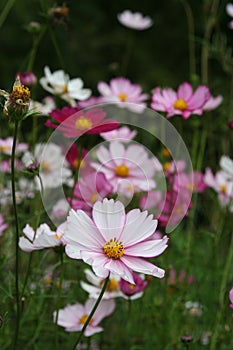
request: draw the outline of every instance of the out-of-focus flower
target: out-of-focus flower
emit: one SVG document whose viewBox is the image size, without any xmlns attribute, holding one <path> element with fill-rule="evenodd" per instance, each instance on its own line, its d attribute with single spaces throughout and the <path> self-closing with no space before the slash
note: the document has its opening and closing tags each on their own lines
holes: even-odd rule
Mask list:
<svg viewBox="0 0 233 350">
<path fill-rule="evenodd" d="M 172 267 L 170 267 L 168 278 L 167 280 L 170 290 L 175 288 L 179 288 L 180 285 L 185 283 L 187 284 L 191 284 L 195 281 L 195 277 L 192 275 L 187 276 L 186 272 L 185 270 L 181 270 L 178 275 L 176 270 Z"/>
<path fill-rule="evenodd" d="M 11 155 L 12 151 L 13 143 L 13 137 L 9 137 L 5 139 L 1 139 L 0 137 L 0 153 L 5 153 L 3 154 Z M 28 149 L 28 145 L 25 143 L 17 143 L 16 146 L 16 153 L 24 152 Z"/>
<path fill-rule="evenodd" d="M 229 297 L 231 304 L 229 305 L 232 310 L 233 308 L 233 289 L 232 287 L 229 293 Z"/>
<path fill-rule="evenodd" d="M 23 251 L 27 252 L 31 252 L 35 250 L 42 250 L 40 249 L 55 247 L 59 245 L 63 244 L 63 238 L 62 240 L 64 224 L 60 225 L 57 229 L 57 231 L 52 231 L 47 224 L 41 224 L 34 232 L 34 230 L 31 226 L 27 224 L 23 230 L 25 237 L 20 237 L 19 242 L 19 246 Z"/>
<path fill-rule="evenodd" d="M 2 214 L 0 214 L 0 235 L 1 237 L 4 231 L 8 226 L 5 222 L 4 218 Z"/>
<path fill-rule="evenodd" d="M 120 289 L 128 298 L 133 299 L 141 297 L 143 294 L 143 292 L 146 287 L 148 283 L 141 275 L 134 272 L 133 271 L 132 276 L 133 274 L 134 284 L 131 283 L 122 279 L 120 280 L 119 285 Z"/>
<path fill-rule="evenodd" d="M 3 96 L 6 100 L 4 106 L 4 111 L 5 115 L 12 117 L 14 119 L 19 119 L 23 118 L 28 111 L 30 103 L 30 90 L 22 85 L 18 76 L 17 76 L 13 86 L 13 89 L 11 93 L 9 93 L 5 91 L 0 89 L 0 96 Z"/>
<path fill-rule="evenodd" d="M 156 185 L 153 179 L 155 172 L 161 170 L 162 167 L 157 158 L 154 157 L 150 158 L 148 153 L 142 145 L 135 144 L 131 144 L 127 147 L 122 143 L 118 141 L 112 141 L 109 145 L 109 149 L 103 146 L 99 147 L 96 152 L 96 155 L 100 163 L 91 163 L 97 172 L 103 172 L 108 180 L 114 186 L 114 192 L 121 192 L 121 184 L 125 195 L 127 195 L 127 187 L 129 187 L 128 192 L 131 193 L 133 189 L 134 192 L 142 191 L 148 191 L 156 187 Z"/>
<path fill-rule="evenodd" d="M 67 6 L 63 5 L 62 6 L 58 6 L 50 8 L 49 11 L 49 16 L 52 21 L 53 24 L 57 25 L 61 25 L 66 28 L 67 26 L 69 12 L 69 8 Z"/>
<path fill-rule="evenodd" d="M 133 284 L 135 283 L 133 279 L 132 270 L 137 272 L 152 275 L 161 279 L 164 275 L 164 271 L 151 263 L 145 260 L 145 258 L 154 257 L 159 255 L 166 249 L 168 240 L 166 236 L 159 240 L 150 239 L 155 230 L 157 225 L 157 220 L 152 219 L 152 215 L 148 216 L 146 211 L 142 212 L 138 209 L 132 210 L 126 214 L 123 204 L 119 201 L 109 200 L 105 198 L 102 202 L 95 202 L 92 213 L 93 221 L 87 214 L 81 210 L 71 210 L 67 219 L 67 224 L 65 233 L 66 249 L 66 254 L 70 257 L 76 259 L 81 259 L 92 267 L 96 275 L 102 278 L 106 278 L 111 272 L 116 274 L 125 280 Z M 137 229 L 135 233 L 135 226 Z"/>
<path fill-rule="evenodd" d="M 226 6 L 226 10 L 227 14 L 231 17 L 233 17 L 233 5 L 232 3 L 228 3 Z M 229 28 L 232 29 L 233 29 L 233 20 L 231 20 L 228 24 Z"/>
<path fill-rule="evenodd" d="M 137 113 L 142 113 L 145 108 L 147 104 L 143 102 L 148 99 L 148 95 L 142 93 L 142 89 L 140 85 L 133 84 L 127 79 L 122 77 L 118 77 L 111 80 L 109 85 L 104 82 L 99 82 L 97 87 L 100 94 L 104 97 L 102 102 L 112 103 L 119 102 L 118 107 L 125 107 L 130 110 Z"/>
<path fill-rule="evenodd" d="M 223 97 L 220 95 L 215 97 L 211 96 L 210 96 L 206 103 L 204 104 L 203 109 L 205 111 L 207 111 L 215 109 L 222 103 Z"/>
<path fill-rule="evenodd" d="M 137 30 L 144 30 L 150 28 L 153 24 L 153 23 L 152 19 L 148 16 L 143 16 L 142 13 L 137 12 L 135 13 L 134 13 L 129 10 L 126 10 L 121 13 L 117 15 L 118 20 L 123 26 Z"/>
<path fill-rule="evenodd" d="M 59 310 L 58 317 L 58 325 L 64 327 L 66 332 L 74 332 L 81 331 L 84 325 L 87 320 L 89 315 L 93 308 L 96 301 L 95 299 L 88 299 L 84 305 L 78 303 L 73 305 L 69 305 L 64 308 Z M 89 337 L 96 333 L 102 332 L 103 328 L 98 326 L 101 321 L 106 317 L 113 313 L 115 306 L 114 300 L 101 300 L 101 301 L 96 310 L 91 320 L 85 330 L 84 336 Z M 53 314 L 54 321 L 55 323 L 57 313 L 56 310 Z"/>
<path fill-rule="evenodd" d="M 93 170 L 90 164 L 87 150 L 83 149 L 82 148 L 82 153 L 81 157 L 79 154 L 79 150 L 76 144 L 72 144 L 68 151 L 66 155 L 66 159 L 70 165 L 72 169 L 76 171 L 78 168 L 82 175 L 83 177 L 86 173 L 90 173 Z"/>
<path fill-rule="evenodd" d="M 183 82 L 178 88 L 177 92 L 169 88 L 161 89 L 157 87 L 152 91 L 153 93 L 151 106 L 154 110 L 167 113 L 167 119 L 175 115 L 181 115 L 184 119 L 188 119 L 192 113 L 193 114 L 202 115 L 204 106 L 209 99 L 210 95 L 209 89 L 205 86 L 199 85 L 194 93 L 192 86 L 187 82 Z"/>
<path fill-rule="evenodd" d="M 105 174 L 101 172 L 91 172 L 93 173 L 88 173 L 83 176 L 77 183 L 74 190 L 74 197 L 71 201 L 71 205 L 73 209 L 78 210 L 76 209 L 81 209 L 85 211 L 89 214 L 95 202 L 101 200 L 113 192 L 113 187 L 110 183 L 106 178 Z"/>
<path fill-rule="evenodd" d="M 104 281 L 101 277 L 96 276 L 91 270 L 85 268 L 84 272 L 87 279 L 91 284 L 82 281 L 80 282 L 81 286 L 85 291 L 89 293 L 89 297 L 92 298 L 96 299 L 99 297 Z M 119 275 L 116 275 L 111 273 L 110 276 L 107 286 L 105 293 L 104 291 L 103 299 L 109 299 L 122 296 L 122 294 L 119 288 L 119 283 L 120 279 Z"/>
<path fill-rule="evenodd" d="M 112 131 L 101 133 L 100 136 L 106 140 L 110 141 L 117 140 L 122 141 L 120 142 L 126 143 L 130 142 L 137 134 L 137 131 L 135 130 L 131 131 L 127 126 L 124 126 L 122 127 Z"/>
<path fill-rule="evenodd" d="M 229 122 L 228 121 L 228 126 L 232 131 L 233 129 L 233 120 Z"/>
<path fill-rule="evenodd" d="M 60 199 L 55 205 L 52 210 L 52 212 L 51 214 L 54 219 L 65 219 L 65 218 L 67 215 L 69 209 L 69 205 L 67 201 L 64 199 Z"/>
<path fill-rule="evenodd" d="M 31 86 L 36 84 L 37 80 L 37 79 L 34 73 L 32 72 L 26 72 L 22 73 L 18 72 L 16 75 L 16 77 L 18 76 L 21 82 L 21 84 L 25 85 L 26 86 Z"/>
<path fill-rule="evenodd" d="M 34 191 L 35 187 L 33 182 L 28 180 L 28 179 L 21 177 L 16 185 L 16 200 L 17 204 L 21 203 L 23 199 L 30 199 L 34 197 Z M 7 205 L 12 204 L 12 193 L 11 184 L 8 182 L 6 186 L 1 190 L 0 191 L 0 204 L 4 206 Z"/>
<path fill-rule="evenodd" d="M 70 79 L 69 75 L 62 70 L 56 70 L 52 74 L 48 66 L 45 66 L 44 71 L 45 76 L 40 79 L 40 83 L 44 89 L 54 95 L 58 96 L 64 100 L 72 106 L 76 106 L 76 100 L 84 100 L 90 97 L 91 93 L 91 89 L 83 89 L 83 82 L 81 78 Z"/>
<path fill-rule="evenodd" d="M 147 193 L 140 198 L 140 200 L 139 204 L 141 209 L 144 210 L 148 210 L 153 209 L 154 212 L 155 210 L 155 208 L 165 200 L 165 195 L 160 191 L 148 191 Z"/>
<path fill-rule="evenodd" d="M 179 175 L 176 174 L 173 179 L 172 183 L 175 191 L 179 191 L 179 189 L 186 190 L 188 190 L 192 192 L 196 192 L 200 193 L 204 192 L 207 186 L 205 182 L 204 181 L 204 174 L 201 174 L 203 173 L 197 171 L 193 171 L 193 172 L 188 174 L 184 173 L 179 173 Z"/>
<path fill-rule="evenodd" d="M 220 159 L 220 166 L 222 170 L 222 172 L 226 178 L 227 179 L 233 181 L 233 161 L 230 157 L 223 155 Z"/>
<path fill-rule="evenodd" d="M 35 101 L 31 100 L 30 103 L 30 110 L 31 110 L 35 111 L 44 115 L 47 115 L 51 112 L 56 108 L 56 104 L 55 103 L 54 97 L 50 96 L 46 96 L 42 101 L 42 102 Z"/>
<path fill-rule="evenodd" d="M 80 109 L 84 109 L 90 107 L 96 106 L 97 108 L 100 104 L 104 103 L 104 98 L 101 96 L 95 97 L 97 96 L 91 96 L 91 97 L 84 101 L 78 101 L 77 105 Z"/>
<path fill-rule="evenodd" d="M 199 302 L 195 301 L 196 302 L 191 301 L 187 301 L 186 303 L 185 301 L 185 307 L 188 311 L 190 315 L 195 316 L 202 316 L 203 312 L 203 308 L 201 304 Z"/>
<path fill-rule="evenodd" d="M 68 164 L 64 158 L 61 148 L 57 145 L 53 143 L 47 144 L 40 143 L 35 146 L 34 155 L 28 152 L 24 154 L 23 159 L 24 164 L 28 167 L 30 164 L 35 162 L 35 159 L 40 165 L 39 174 L 44 188 L 55 188 L 64 183 L 66 183 L 72 174 L 71 170 L 69 169 Z M 36 179 L 37 186 L 39 189 L 41 185 L 39 180 L 37 176 Z M 46 148 L 46 155 L 43 155 L 44 148 Z M 42 156 L 43 156 L 43 162 L 41 162 Z"/>
<path fill-rule="evenodd" d="M 59 125 L 54 124 L 50 121 L 47 121 L 45 125 L 53 128 L 57 128 L 63 132 L 65 137 L 77 137 L 82 135 L 86 133 L 89 134 L 99 134 L 102 132 L 109 131 L 113 130 L 119 126 L 119 122 L 109 119 L 105 119 L 106 115 L 106 112 L 99 108 L 91 109 L 85 112 L 81 111 L 77 108 L 65 107 L 61 110 L 53 110 L 50 114 L 52 117 Z"/>
</svg>

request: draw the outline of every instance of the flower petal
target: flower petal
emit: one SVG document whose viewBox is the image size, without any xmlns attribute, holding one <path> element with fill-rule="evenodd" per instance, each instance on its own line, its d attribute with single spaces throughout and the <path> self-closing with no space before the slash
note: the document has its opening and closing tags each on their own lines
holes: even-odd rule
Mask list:
<svg viewBox="0 0 233 350">
<path fill-rule="evenodd" d="M 152 275 L 156 277 L 160 278 L 164 277 L 165 272 L 164 270 L 159 268 L 151 263 L 143 259 L 135 257 L 132 257 L 126 256 L 125 255 L 121 257 L 121 261 L 124 262 L 126 266 L 134 271 L 141 273 Z"/>
<path fill-rule="evenodd" d="M 163 239 L 150 240 L 142 242 L 139 243 L 132 246 L 128 247 L 125 248 L 124 255 L 130 256 L 147 257 L 154 257 L 160 255 L 167 247 L 168 237 L 164 235 Z"/>
</svg>

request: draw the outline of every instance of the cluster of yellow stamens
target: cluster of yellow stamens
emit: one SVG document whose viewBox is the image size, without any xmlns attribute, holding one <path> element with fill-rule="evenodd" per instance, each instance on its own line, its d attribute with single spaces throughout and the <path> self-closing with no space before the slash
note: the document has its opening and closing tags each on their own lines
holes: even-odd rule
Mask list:
<svg viewBox="0 0 233 350">
<path fill-rule="evenodd" d="M 75 127 L 76 129 L 81 131 L 88 130 L 92 128 L 92 124 L 91 120 L 83 116 L 82 116 L 78 118 L 75 123 Z"/>
<path fill-rule="evenodd" d="M 124 253 L 124 245 L 115 238 L 114 238 L 112 239 L 111 239 L 107 242 L 104 245 L 103 250 L 105 255 L 109 258 L 115 259 L 115 260 L 120 258 Z"/>
<path fill-rule="evenodd" d="M 122 164 L 117 166 L 116 166 L 115 170 L 115 174 L 120 177 L 127 177 L 129 174 L 129 169 L 126 165 Z"/>
<path fill-rule="evenodd" d="M 118 96 L 121 101 L 124 102 L 126 101 L 127 97 L 128 96 L 124 93 L 120 93 Z"/>
<path fill-rule="evenodd" d="M 106 291 L 111 292 L 117 291 L 119 288 L 118 281 L 114 278 L 110 278 L 107 285 Z M 105 279 L 103 279 L 100 283 L 100 287 L 102 287 L 105 281 Z"/>
<path fill-rule="evenodd" d="M 176 109 L 183 111 L 187 108 L 187 102 L 185 100 L 181 99 L 177 99 L 174 103 L 173 107 Z"/>
<path fill-rule="evenodd" d="M 83 315 L 79 320 L 79 324 L 85 324 L 89 316 L 90 315 Z M 93 321 L 93 320 L 92 318 L 89 323 L 90 325 Z"/>
</svg>

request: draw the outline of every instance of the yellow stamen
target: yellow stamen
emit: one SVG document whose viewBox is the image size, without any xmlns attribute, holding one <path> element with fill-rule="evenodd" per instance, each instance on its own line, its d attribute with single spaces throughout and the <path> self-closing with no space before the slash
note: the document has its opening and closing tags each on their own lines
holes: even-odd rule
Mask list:
<svg viewBox="0 0 233 350">
<path fill-rule="evenodd" d="M 43 163 L 42 161 L 41 168 L 42 166 L 42 171 L 47 172 L 50 170 L 50 164 L 48 162 L 44 161 Z"/>
<path fill-rule="evenodd" d="M 173 107 L 176 109 L 183 111 L 187 108 L 187 104 L 185 100 L 181 99 L 177 99 L 174 103 Z"/>
<path fill-rule="evenodd" d="M 0 150 L 4 152 L 9 150 L 10 148 L 10 147 L 6 145 L 2 145 L 1 147 L 0 145 Z"/>
<path fill-rule="evenodd" d="M 227 186 L 224 184 L 223 183 L 220 187 L 220 191 L 222 194 L 226 194 Z"/>
<path fill-rule="evenodd" d="M 124 253 L 124 247 L 122 243 L 117 241 L 115 237 L 114 239 L 110 239 L 109 241 L 105 243 L 103 249 L 104 253 L 108 258 L 119 259 Z"/>
<path fill-rule="evenodd" d="M 168 149 L 164 148 L 162 151 L 162 155 L 165 157 L 169 157 L 170 155 L 170 153 Z"/>
<path fill-rule="evenodd" d="M 90 315 L 84 315 L 79 319 L 79 323 L 81 324 L 85 324 L 89 316 Z M 92 321 L 93 323 L 93 319 L 91 319 L 89 323 L 90 325 Z"/>
<path fill-rule="evenodd" d="M 135 287 L 135 285 L 131 284 L 129 284 L 129 287 L 132 291 Z"/>
<path fill-rule="evenodd" d="M 62 87 L 63 93 L 67 93 L 68 91 L 67 85 L 66 84 L 62 85 Z"/>
<path fill-rule="evenodd" d="M 171 166 L 171 162 L 166 162 L 163 166 L 164 171 L 168 171 L 169 170 Z"/>
<path fill-rule="evenodd" d="M 73 161 L 73 165 L 76 169 L 78 167 L 79 163 L 78 159 L 76 159 Z M 80 163 L 80 168 L 82 168 L 86 165 L 85 164 L 84 160 L 81 160 Z"/>
<path fill-rule="evenodd" d="M 89 119 L 82 116 L 80 118 L 79 117 L 75 123 L 75 127 L 76 129 L 81 131 L 86 130 L 88 130 L 92 128 L 92 123 L 90 119 L 89 121 Z"/>
<path fill-rule="evenodd" d="M 129 168 L 123 164 L 116 166 L 115 170 L 115 174 L 120 177 L 127 177 L 129 174 Z"/>
<path fill-rule="evenodd" d="M 9 98 L 10 101 L 19 104 L 28 104 L 30 101 L 30 89 L 29 91 L 28 87 L 24 87 L 23 85 L 21 86 L 15 86 L 13 89 L 12 93 L 10 93 Z"/>
<path fill-rule="evenodd" d="M 118 282 L 115 278 L 111 278 L 108 282 L 107 286 L 106 291 L 111 292 L 117 291 L 119 289 L 118 286 Z M 105 281 L 105 279 L 103 279 L 100 283 L 100 287 L 102 287 Z"/>
<path fill-rule="evenodd" d="M 98 193 L 93 193 L 90 198 L 89 200 L 91 203 L 95 203 L 97 201 L 98 197 Z"/>
<path fill-rule="evenodd" d="M 120 93 L 118 96 L 121 101 L 124 102 L 126 101 L 127 97 L 128 96 L 124 93 Z"/>
</svg>

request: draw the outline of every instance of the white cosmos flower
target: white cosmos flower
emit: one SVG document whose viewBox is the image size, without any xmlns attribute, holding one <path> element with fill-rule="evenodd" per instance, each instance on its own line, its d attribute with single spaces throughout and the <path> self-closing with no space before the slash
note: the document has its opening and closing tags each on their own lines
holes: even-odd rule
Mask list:
<svg viewBox="0 0 233 350">
<path fill-rule="evenodd" d="M 119 22 L 123 25 L 130 28 L 137 30 L 144 30 L 150 28 L 153 24 L 153 22 L 151 18 L 147 16 L 144 16 L 140 13 L 138 12 L 134 13 L 130 12 L 132 11 L 126 10 L 125 11 L 119 14 L 118 15 L 117 17 Z"/>
<path fill-rule="evenodd" d="M 220 159 L 220 167 L 221 167 L 223 172 L 227 179 L 232 180 L 233 182 L 233 160 L 227 156 L 223 155 Z"/>
<path fill-rule="evenodd" d="M 91 93 L 91 89 L 83 89 L 83 80 L 80 78 L 70 79 L 69 75 L 62 70 L 57 70 L 52 73 L 47 65 L 44 69 L 45 77 L 40 78 L 40 83 L 44 89 L 52 94 L 57 95 L 61 98 L 67 102 L 72 106 L 76 106 L 75 100 L 85 100 L 90 97 Z"/>
<path fill-rule="evenodd" d="M 40 167 L 39 174 L 44 188 L 54 188 L 58 187 L 65 182 L 67 185 L 70 175 L 71 177 L 72 173 L 66 160 L 64 155 L 62 153 L 61 148 L 57 145 L 53 143 L 47 144 L 40 143 L 36 145 L 34 155 L 28 152 L 24 155 L 22 160 L 26 166 L 31 165 L 35 161 L 39 163 Z M 40 182 L 38 177 L 36 177 L 37 184 L 37 188 L 40 188 Z M 46 154 L 43 153 L 46 148 Z"/>
</svg>

